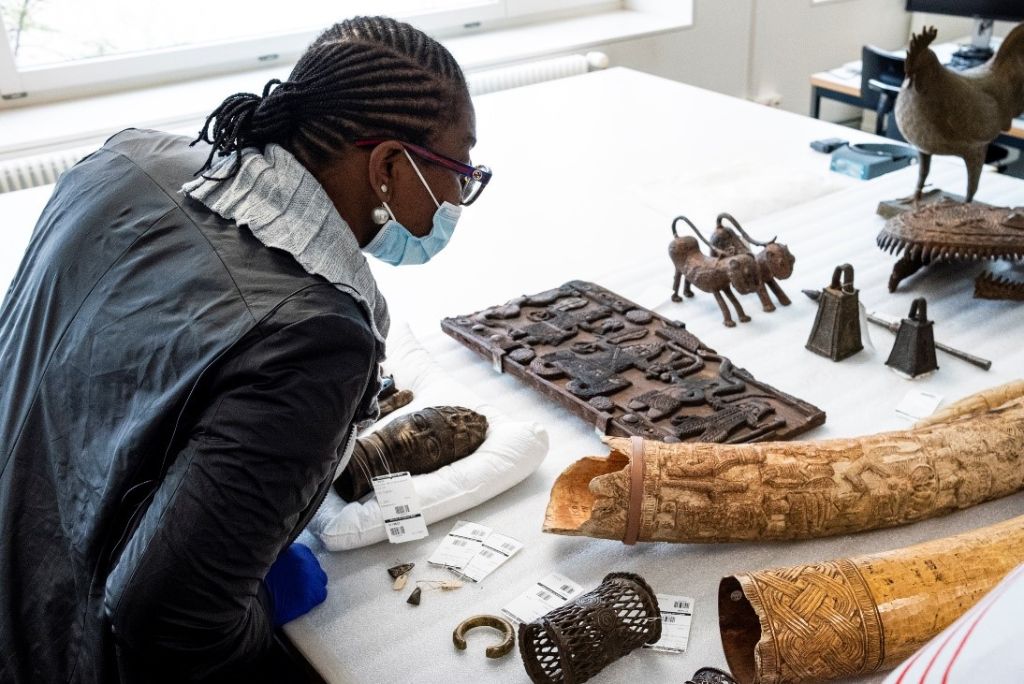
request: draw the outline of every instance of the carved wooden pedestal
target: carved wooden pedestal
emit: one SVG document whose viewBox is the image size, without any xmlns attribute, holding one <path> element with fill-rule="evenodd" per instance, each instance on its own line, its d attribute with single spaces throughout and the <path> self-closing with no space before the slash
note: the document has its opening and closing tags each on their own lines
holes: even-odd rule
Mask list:
<svg viewBox="0 0 1024 684">
<path fill-rule="evenodd" d="M 1024 214 L 1023 210 L 989 206 L 979 203 L 964 204 L 947 200 L 942 200 L 890 217 L 876 239 L 879 248 L 901 257 L 894 266 L 888 285 L 890 292 L 894 292 L 901 281 L 929 264 L 938 262 L 992 260 L 997 259 L 1020 260 L 1024 255 Z"/>
</svg>

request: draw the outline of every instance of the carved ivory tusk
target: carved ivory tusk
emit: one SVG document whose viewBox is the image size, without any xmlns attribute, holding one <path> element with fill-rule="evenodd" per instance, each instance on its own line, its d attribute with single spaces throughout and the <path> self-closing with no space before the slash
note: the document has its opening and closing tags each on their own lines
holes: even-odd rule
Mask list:
<svg viewBox="0 0 1024 684">
<path fill-rule="evenodd" d="M 514 632 L 510 623 L 503 618 L 491 615 L 476 615 L 465 620 L 457 626 L 453 633 L 453 645 L 460 650 L 466 650 L 467 646 L 465 638 L 465 634 L 470 630 L 479 627 L 488 627 L 502 632 L 503 638 L 501 642 L 486 649 L 485 653 L 488 658 L 495 659 L 500 658 L 510 653 L 514 645 Z"/>
<path fill-rule="evenodd" d="M 719 622 L 724 651 L 733 676 L 741 684 L 776 684 L 811 682 L 860 675 L 896 666 L 968 610 L 1017 565 L 1024 561 L 1024 515 L 989 527 L 888 552 L 826 562 L 748 573 L 722 579 L 719 589 Z"/>
<path fill-rule="evenodd" d="M 736 445 L 645 442 L 639 452 L 643 467 L 631 467 L 631 444 L 626 438 L 605 438 L 612 450 L 607 458 L 587 457 L 568 467 L 555 482 L 545 516 L 544 532 L 623 540 L 632 497 L 639 497 L 639 541 L 718 542 L 812 538 L 902 525 L 964 508 L 1024 489 L 1024 382 L 1020 381 L 968 397 L 909 430 L 855 438 L 808 442 L 778 442 Z M 642 473 L 641 487 L 631 482 L 631 472 Z"/>
<path fill-rule="evenodd" d="M 1018 380 L 970 395 L 956 402 L 928 417 L 917 422 L 914 427 L 918 428 L 954 420 L 963 416 L 983 412 L 995 408 L 1014 399 L 1024 396 L 1024 380 Z"/>
</svg>

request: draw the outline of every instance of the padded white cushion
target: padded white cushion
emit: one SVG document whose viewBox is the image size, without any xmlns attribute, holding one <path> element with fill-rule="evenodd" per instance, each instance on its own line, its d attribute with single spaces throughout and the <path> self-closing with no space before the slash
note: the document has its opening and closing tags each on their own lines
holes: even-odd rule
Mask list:
<svg viewBox="0 0 1024 684">
<path fill-rule="evenodd" d="M 371 432 L 401 415 L 430 406 L 451 405 L 471 408 L 486 416 L 489 424 L 486 440 L 473 454 L 431 473 L 413 477 L 422 513 L 428 525 L 458 514 L 491 498 L 520 482 L 538 468 L 548 451 L 547 432 L 537 423 L 516 421 L 497 411 L 466 387 L 446 375 L 423 348 L 407 326 L 394 326 L 389 337 L 386 370 L 393 375 L 399 388 L 413 390 L 414 402 L 374 424 Z M 362 502 L 345 502 L 331 489 L 307 528 L 331 551 L 359 548 L 383 541 L 387 538 L 379 505 L 373 495 Z"/>
</svg>

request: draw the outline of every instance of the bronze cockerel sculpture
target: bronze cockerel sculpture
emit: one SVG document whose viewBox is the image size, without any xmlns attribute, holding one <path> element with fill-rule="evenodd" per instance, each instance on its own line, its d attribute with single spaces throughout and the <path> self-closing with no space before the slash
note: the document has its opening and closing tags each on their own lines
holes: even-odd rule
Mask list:
<svg viewBox="0 0 1024 684">
<path fill-rule="evenodd" d="M 1006 37 L 994 58 L 983 66 L 960 73 L 945 68 L 929 46 L 938 34 L 934 27 L 926 27 L 921 34 L 913 35 L 907 55 L 905 69 L 906 77 L 895 105 L 896 121 L 904 137 L 919 149 L 920 165 L 915 200 L 919 200 L 930 169 L 931 155 L 954 155 L 965 159 L 968 175 L 966 202 L 971 202 L 977 190 L 988 146 L 1003 131 L 1009 130 L 1014 118 L 1024 113 L 1024 24 L 1018 26 Z"/>
</svg>

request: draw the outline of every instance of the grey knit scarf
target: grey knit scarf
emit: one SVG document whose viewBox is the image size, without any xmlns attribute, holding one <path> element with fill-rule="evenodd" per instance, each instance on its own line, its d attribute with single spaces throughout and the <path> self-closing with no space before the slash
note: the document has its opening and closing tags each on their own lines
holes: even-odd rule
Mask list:
<svg viewBox="0 0 1024 684">
<path fill-rule="evenodd" d="M 387 305 L 377 286 L 366 259 L 354 235 L 314 176 L 292 155 L 279 145 L 269 143 L 262 154 L 255 148 L 243 149 L 240 169 L 233 178 L 222 180 L 208 180 L 201 177 L 182 186 L 181 191 L 224 218 L 246 226 L 263 245 L 287 251 L 309 273 L 323 277 L 339 289 L 351 295 L 366 312 L 382 352 L 389 326 Z M 214 179 L 231 167 L 235 155 L 230 155 L 216 164 L 206 175 Z"/>
</svg>

